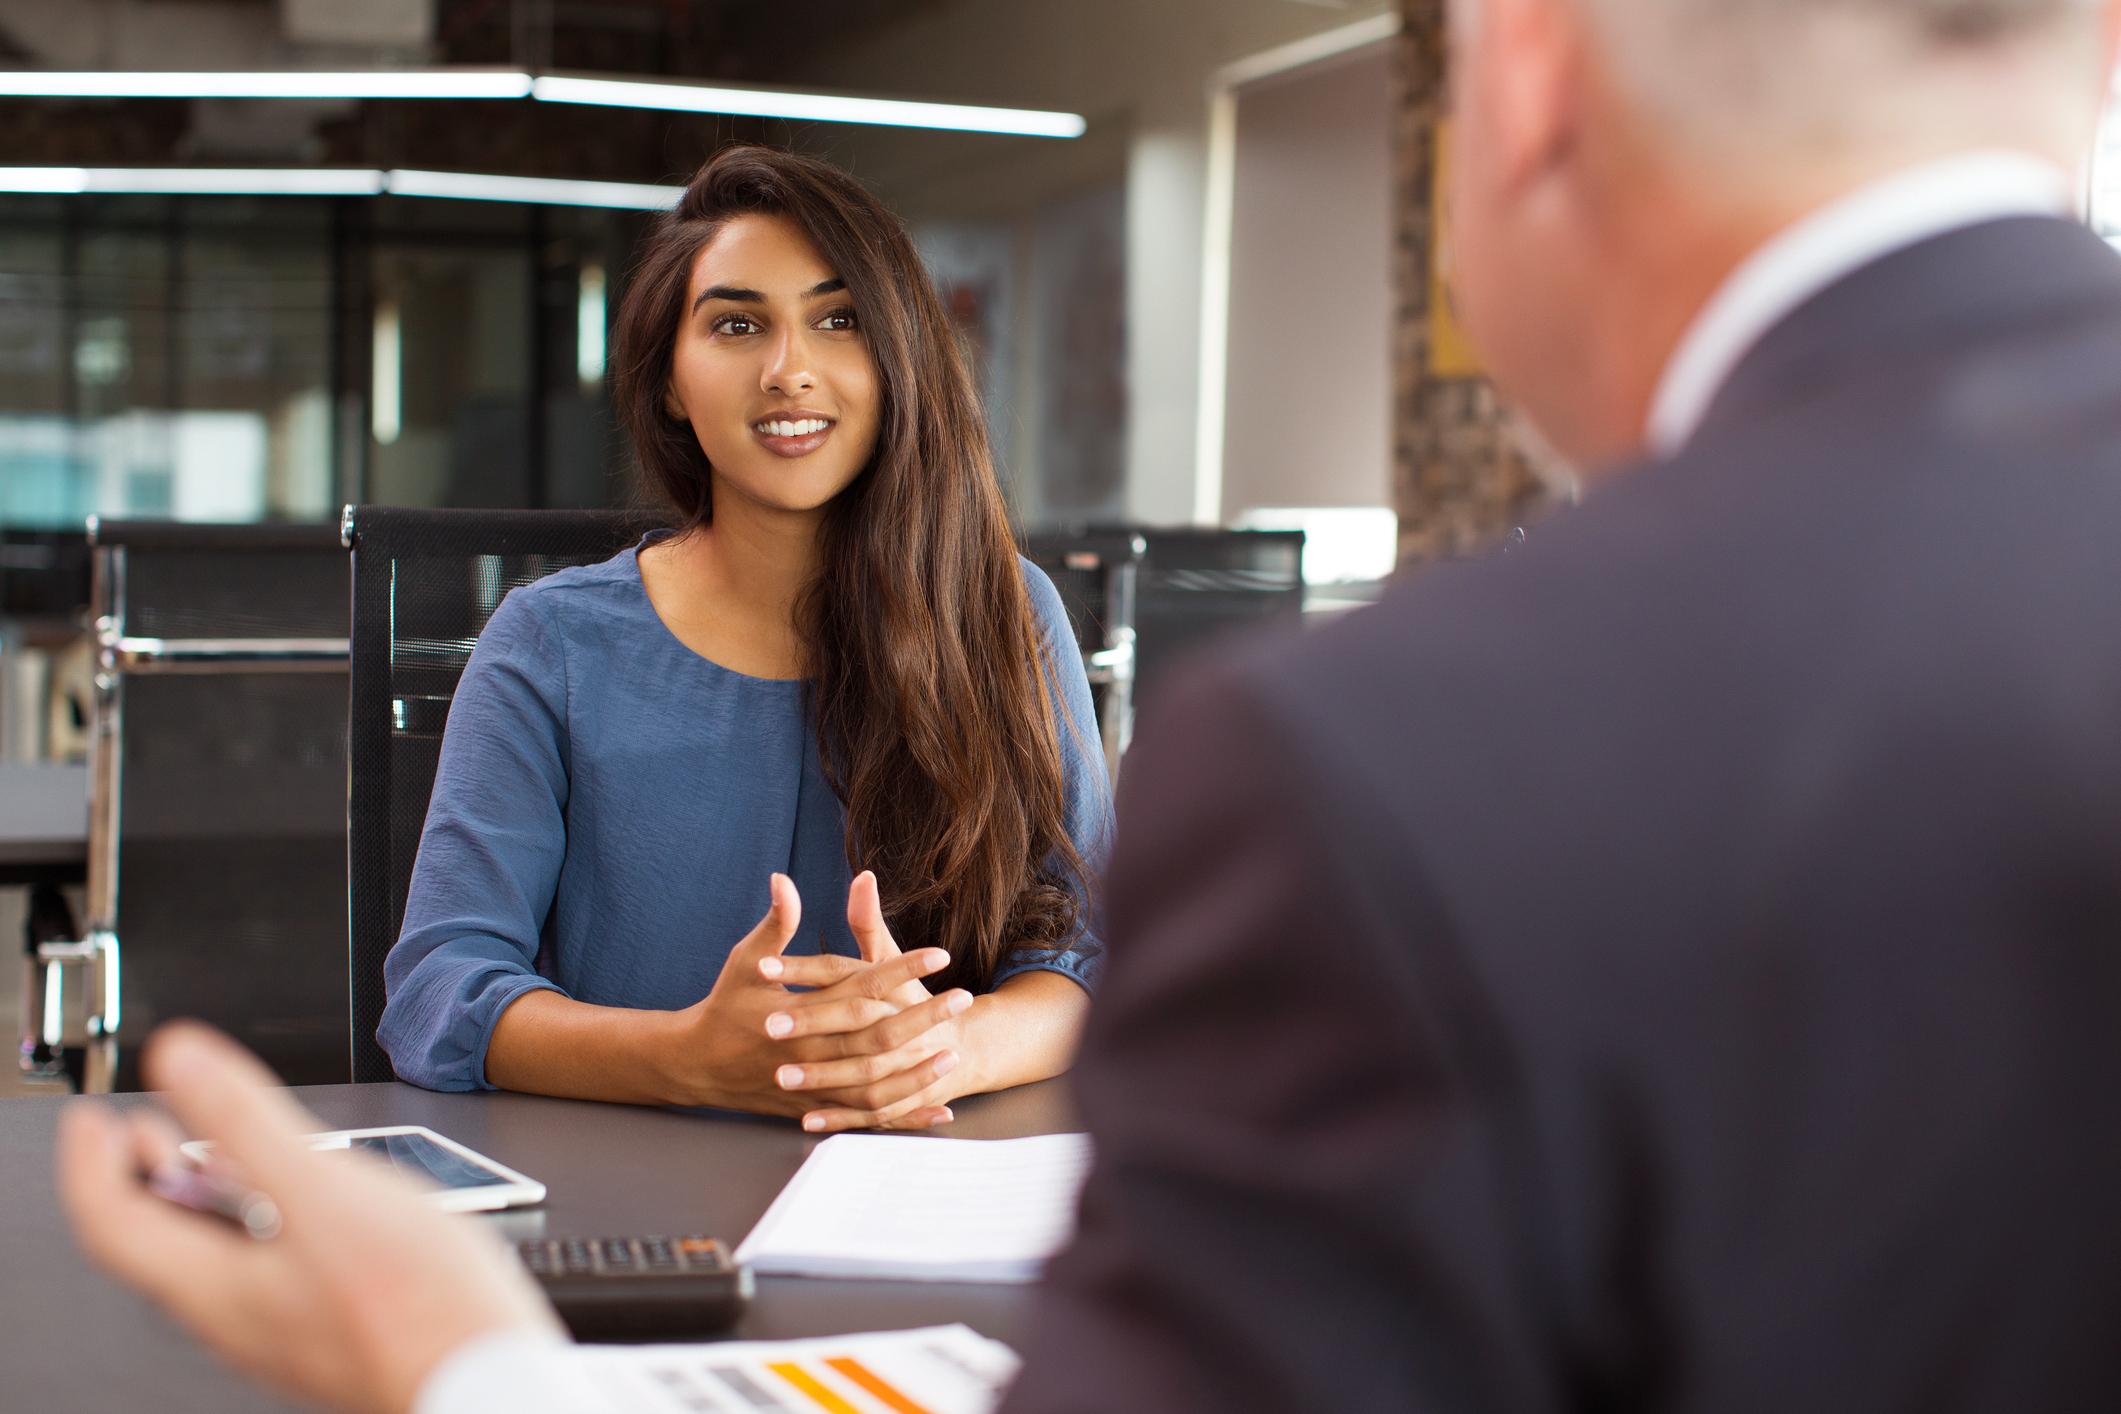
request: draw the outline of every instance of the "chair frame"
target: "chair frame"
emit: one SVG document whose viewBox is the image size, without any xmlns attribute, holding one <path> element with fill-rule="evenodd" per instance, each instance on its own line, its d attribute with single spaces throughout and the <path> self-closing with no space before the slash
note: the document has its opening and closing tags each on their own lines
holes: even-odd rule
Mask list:
<svg viewBox="0 0 2121 1414">
<path fill-rule="evenodd" d="M 86 896 L 87 923 L 78 939 L 48 939 L 37 943 L 28 976 L 42 981 L 24 992 L 23 1068 L 32 1073 L 71 1073 L 82 1093 L 108 1093 L 117 1078 L 122 946 L 118 930 L 125 681 L 134 675 L 308 672 L 345 672 L 349 661 L 347 638 L 148 638 L 128 634 L 127 558 L 129 549 L 211 549 L 218 543 L 245 549 L 314 549 L 329 544 L 329 526 L 310 524 L 218 526 L 91 519 L 86 530 L 94 558 L 91 608 L 98 660 L 90 744 L 90 810 Z M 76 1037 L 66 1023 L 66 975 L 82 974 L 86 1004 L 85 1035 Z M 83 1054 L 75 1064 L 67 1056 L 77 1040 Z"/>
<path fill-rule="evenodd" d="M 394 613 L 378 613 L 392 604 L 395 567 L 404 548 L 423 535 L 452 524 L 479 529 L 479 555 L 569 557 L 582 545 L 584 527 L 609 528 L 614 553 L 650 530 L 668 527 L 668 517 L 642 511 L 434 510 L 348 504 L 342 511 L 339 538 L 349 553 L 353 585 L 348 730 L 347 858 L 348 874 L 349 1053 L 355 1083 L 393 1079 L 395 1073 L 375 1037 L 383 1009 L 382 964 L 402 925 L 403 906 L 392 885 L 391 743 L 397 711 L 393 687 Z"/>
</svg>

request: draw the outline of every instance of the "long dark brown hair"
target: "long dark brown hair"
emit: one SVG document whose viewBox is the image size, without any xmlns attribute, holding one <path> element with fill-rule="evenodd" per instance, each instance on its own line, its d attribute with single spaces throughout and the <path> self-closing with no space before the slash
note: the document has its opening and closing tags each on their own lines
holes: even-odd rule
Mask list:
<svg viewBox="0 0 2121 1414">
<path fill-rule="evenodd" d="M 844 807 L 849 865 L 877 871 L 886 916 L 902 947 L 943 946 L 953 962 L 931 985 L 985 988 L 1009 953 L 1066 948 L 1085 900 L 1089 873 L 1069 834 L 1052 652 L 1031 609 L 973 384 L 938 297 L 902 222 L 849 176 L 824 162 L 749 145 L 721 150 L 694 175 L 677 206 L 651 228 L 614 322 L 614 396 L 646 480 L 691 531 L 712 521 L 711 467 L 691 427 L 667 410 L 674 346 L 695 256 L 732 216 L 775 214 L 800 227 L 847 290 L 880 381 L 878 445 L 865 469 L 826 507 L 819 534 L 819 573 L 797 603 L 808 707 L 827 778 Z"/>
</svg>

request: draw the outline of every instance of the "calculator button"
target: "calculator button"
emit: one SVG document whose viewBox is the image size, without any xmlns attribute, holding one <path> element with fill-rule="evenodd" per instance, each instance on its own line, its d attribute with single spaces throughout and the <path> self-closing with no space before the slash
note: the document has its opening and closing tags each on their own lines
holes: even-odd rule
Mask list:
<svg viewBox="0 0 2121 1414">
<path fill-rule="evenodd" d="M 569 1273 L 578 1273 L 592 1270 L 594 1265 L 590 1248 L 586 1243 L 578 1240 L 569 1240 L 561 1244 L 560 1255 L 564 1270 Z"/>
<path fill-rule="evenodd" d="M 597 1244 L 605 1267 L 632 1267 L 635 1263 L 635 1255 L 629 1242 L 624 1239 L 607 1239 Z"/>
<path fill-rule="evenodd" d="M 678 1263 L 678 1256 L 668 1239 L 659 1237 L 653 1237 L 642 1240 L 641 1245 L 644 1258 L 649 1267 L 659 1269 L 674 1268 Z"/>
<path fill-rule="evenodd" d="M 687 1268 L 695 1270 L 722 1268 L 725 1264 L 724 1252 L 720 1244 L 711 1239 L 686 1239 L 679 1246 Z"/>
</svg>

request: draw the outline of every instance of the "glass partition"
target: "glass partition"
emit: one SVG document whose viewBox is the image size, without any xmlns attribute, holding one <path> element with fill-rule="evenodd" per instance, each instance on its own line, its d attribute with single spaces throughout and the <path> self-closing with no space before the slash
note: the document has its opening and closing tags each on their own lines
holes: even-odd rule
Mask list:
<svg viewBox="0 0 2121 1414">
<path fill-rule="evenodd" d="M 613 435 L 602 371 L 609 321 L 642 217 L 637 213 L 430 200 L 0 195 L 0 528 L 77 528 L 88 515 L 220 521 L 329 518 L 344 501 L 489 507 L 598 506 L 621 500 L 624 456 Z"/>
</svg>

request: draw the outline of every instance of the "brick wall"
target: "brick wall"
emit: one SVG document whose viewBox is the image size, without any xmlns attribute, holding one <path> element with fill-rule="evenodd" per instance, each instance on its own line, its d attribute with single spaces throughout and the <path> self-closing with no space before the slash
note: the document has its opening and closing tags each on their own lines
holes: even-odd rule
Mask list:
<svg viewBox="0 0 2121 1414">
<path fill-rule="evenodd" d="M 1397 304 L 1394 344 L 1394 500 L 1400 519 L 1401 566 L 1475 551 L 1493 542 L 1535 510 L 1545 493 L 1490 384 L 1481 378 L 1435 377 L 1429 366 L 1435 128 L 1443 112 L 1445 59 L 1444 0 L 1402 0 L 1403 23 L 1397 54 L 1399 89 L 1395 151 L 1398 220 L 1394 270 Z"/>
</svg>

